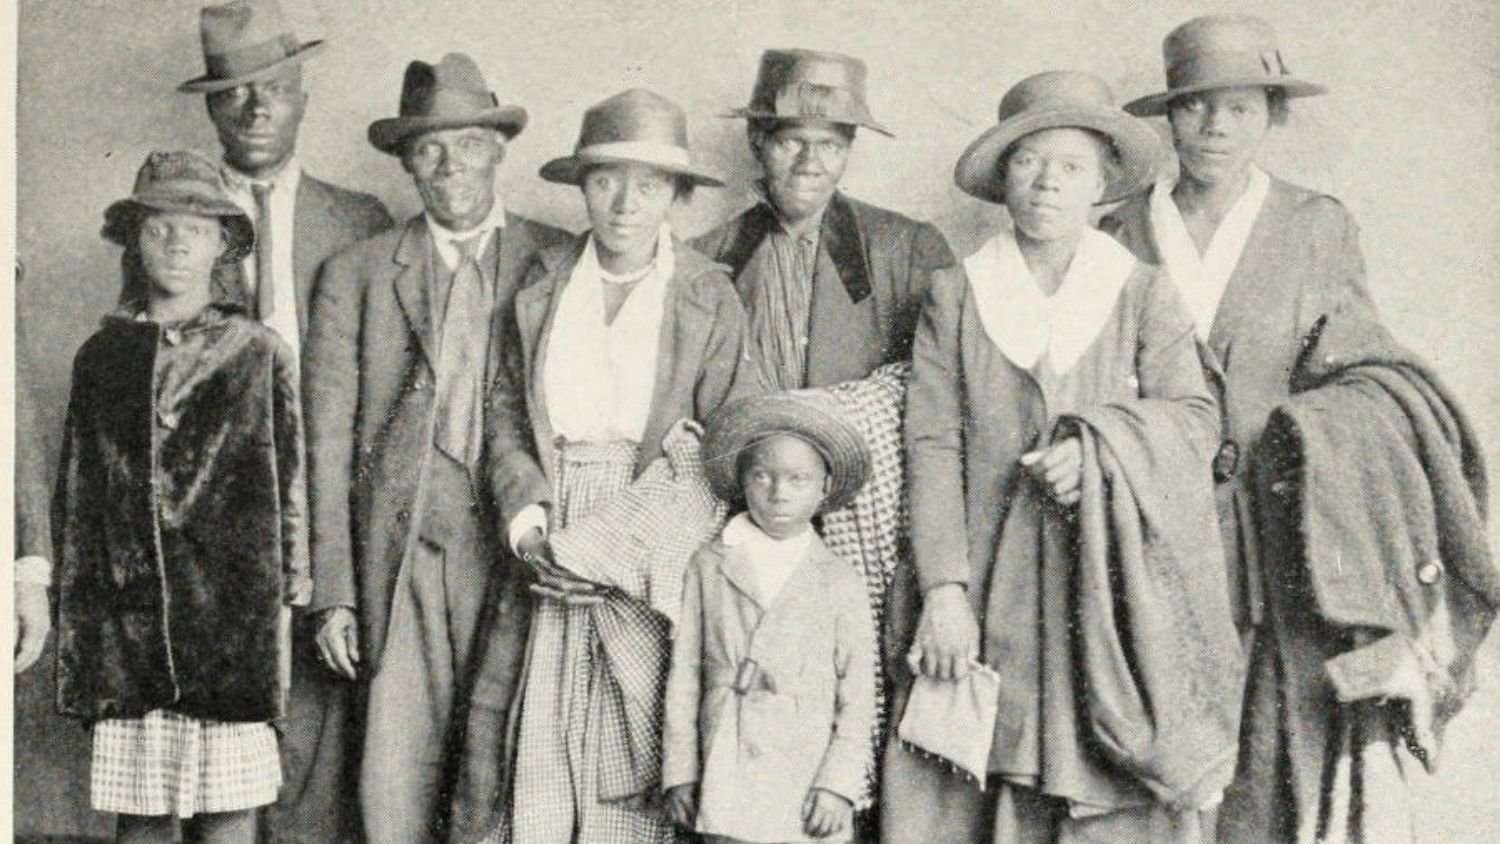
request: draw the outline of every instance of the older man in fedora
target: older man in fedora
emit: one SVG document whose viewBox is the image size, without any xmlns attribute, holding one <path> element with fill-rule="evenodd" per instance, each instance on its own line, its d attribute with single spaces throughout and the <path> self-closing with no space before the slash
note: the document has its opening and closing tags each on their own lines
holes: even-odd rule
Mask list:
<svg viewBox="0 0 1500 844">
<path fill-rule="evenodd" d="M 504 546 L 494 503 L 480 482 L 485 387 L 499 363 L 494 327 L 511 303 L 518 281 L 537 249 L 566 240 L 567 233 L 506 212 L 495 190 L 496 167 L 528 118 L 523 107 L 500 104 L 471 57 L 451 53 L 436 64 L 413 60 L 405 72 L 398 116 L 371 123 L 367 137 L 377 149 L 399 158 L 423 200 L 422 214 L 331 259 L 321 273 L 314 298 L 304 374 L 311 475 L 312 553 L 316 563 L 314 609 L 323 612 L 317 643 L 328 666 L 359 685 L 364 722 L 359 788 L 365 838 L 373 844 L 409 844 L 437 840 L 453 766 L 453 727 L 461 725 L 478 630 L 486 612 L 514 634 L 517 671 L 528 605 L 513 568 L 500 564 Z"/>
<path fill-rule="evenodd" d="M 199 21 L 205 73 L 179 85 L 180 92 L 205 95 L 208 113 L 222 146 L 225 178 L 236 199 L 257 224 L 257 250 L 237 265 L 222 268 L 215 274 L 216 298 L 237 303 L 276 331 L 297 352 L 307 332 L 311 292 L 316 271 L 328 256 L 394 225 L 384 205 L 373 196 L 336 187 L 303 171 L 296 155 L 298 133 L 309 97 L 303 86 L 302 64 L 325 48 L 323 40 L 301 41 L 294 33 L 275 0 L 238 0 L 201 9 Z M 349 687 L 319 662 L 312 641 L 314 631 L 301 618 L 294 630 L 293 683 L 283 724 L 283 766 L 287 780 L 281 799 L 267 813 L 266 833 L 274 841 L 323 842 L 346 837 L 353 820 L 351 779 L 344 767 L 350 704 Z"/>
<path fill-rule="evenodd" d="M 750 338 L 769 389 L 788 389 L 827 385 L 864 377 L 883 364 L 908 358 L 918 309 L 932 271 L 954 264 L 950 249 L 936 227 L 845 196 L 838 190 L 858 127 L 892 135 L 870 115 L 865 93 L 866 66 L 860 59 L 829 52 L 777 49 L 764 52 L 749 106 L 725 116 L 747 119 L 749 144 L 763 171 L 763 201 L 695 241 L 696 248 L 729 266 L 750 317 Z"/>
</svg>

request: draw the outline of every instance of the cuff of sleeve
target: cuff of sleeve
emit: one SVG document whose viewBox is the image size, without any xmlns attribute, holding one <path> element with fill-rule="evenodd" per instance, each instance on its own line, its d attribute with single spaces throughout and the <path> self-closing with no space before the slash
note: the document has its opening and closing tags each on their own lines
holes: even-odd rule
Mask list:
<svg viewBox="0 0 1500 844">
<path fill-rule="evenodd" d="M 519 555 L 518 541 L 533 529 L 539 529 L 546 533 L 548 526 L 548 516 L 545 507 L 539 504 L 533 504 L 525 507 L 512 519 L 508 529 L 508 543 L 513 553 Z"/>
<path fill-rule="evenodd" d="M 306 575 L 291 575 L 286 580 L 284 596 L 284 603 L 291 607 L 304 607 L 311 604 L 313 592 L 313 583 L 311 577 Z"/>
<path fill-rule="evenodd" d="M 1415 670 L 1416 676 L 1421 676 L 1420 661 L 1410 641 L 1402 635 L 1390 634 L 1380 640 L 1325 660 L 1324 667 L 1340 701 L 1345 703 L 1405 693 L 1399 689 L 1395 677 L 1403 672 Z"/>
<path fill-rule="evenodd" d="M 864 784 L 863 745 L 855 745 L 851 743 L 846 747 L 841 747 L 845 742 L 841 739 L 835 739 L 825 756 L 822 766 L 811 786 L 836 794 L 854 804 Z"/>
<path fill-rule="evenodd" d="M 31 585 L 47 588 L 52 585 L 52 565 L 47 558 L 37 555 L 29 555 L 17 559 L 14 564 L 14 577 L 13 581 L 16 586 Z"/>
</svg>

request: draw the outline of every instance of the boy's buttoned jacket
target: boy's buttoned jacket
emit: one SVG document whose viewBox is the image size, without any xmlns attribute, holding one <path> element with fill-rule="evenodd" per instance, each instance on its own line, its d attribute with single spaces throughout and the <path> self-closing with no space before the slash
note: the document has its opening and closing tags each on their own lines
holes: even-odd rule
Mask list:
<svg viewBox="0 0 1500 844">
<path fill-rule="evenodd" d="M 854 802 L 863 787 L 874 704 L 873 625 L 863 583 L 855 571 L 814 536 L 806 556 L 768 606 L 762 606 L 752 565 L 742 546 L 727 546 L 719 539 L 701 548 L 689 566 L 668 687 L 664 738 L 663 787 L 699 782 L 698 832 L 751 840 L 806 841 L 800 812 L 810 787 L 823 788 Z"/>
</svg>

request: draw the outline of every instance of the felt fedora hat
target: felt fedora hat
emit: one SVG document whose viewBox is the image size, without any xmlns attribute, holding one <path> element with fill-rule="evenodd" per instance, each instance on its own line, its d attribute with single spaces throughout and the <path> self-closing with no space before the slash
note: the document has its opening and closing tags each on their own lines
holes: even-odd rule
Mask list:
<svg viewBox="0 0 1500 844">
<path fill-rule="evenodd" d="M 1326 93 L 1327 87 L 1292 76 L 1282 56 L 1274 30 L 1268 22 L 1253 15 L 1209 15 L 1190 20 L 1174 29 L 1164 40 L 1162 49 L 1168 90 L 1131 101 L 1123 108 L 1135 116 L 1165 115 L 1169 101 L 1183 95 L 1218 89 L 1249 86 L 1276 87 L 1290 97 L 1303 97 Z"/>
<path fill-rule="evenodd" d="M 392 155 L 400 155 L 406 141 L 414 135 L 433 130 L 477 126 L 493 127 L 510 139 L 520 133 L 527 123 L 527 111 L 519 105 L 501 105 L 472 58 L 462 53 L 448 53 L 435 65 L 417 59 L 408 65 L 403 81 L 397 117 L 377 120 L 368 127 L 368 140 L 378 149 Z"/>
<path fill-rule="evenodd" d="M 825 392 L 813 390 L 798 390 L 743 398 L 725 405 L 708 419 L 702 444 L 702 454 L 706 478 L 717 496 L 738 507 L 745 504 L 738 475 L 741 454 L 772 435 L 790 435 L 806 441 L 823 456 L 831 478 L 830 489 L 821 510 L 832 510 L 847 506 L 864 485 L 869 472 L 870 456 L 866 442 L 837 402 Z"/>
<path fill-rule="evenodd" d="M 893 133 L 873 118 L 868 107 L 866 95 L 867 67 L 861 59 L 839 53 L 801 49 L 769 49 L 763 53 L 749 105 L 720 115 L 727 118 L 790 120 L 804 119 L 818 120 L 864 127 L 892 137 Z"/>
<path fill-rule="evenodd" d="M 1069 127 L 1092 130 L 1108 137 L 1118 155 L 1118 167 L 1107 185 L 1101 203 L 1112 202 L 1139 192 L 1152 184 L 1165 151 L 1157 133 L 1143 121 L 1116 108 L 1109 86 L 1100 78 L 1082 71 L 1051 71 L 1030 76 L 1015 84 L 1003 97 L 998 108 L 998 124 L 984 131 L 960 156 L 955 169 L 955 184 L 968 194 L 991 202 L 1004 203 L 1004 180 L 999 168 L 1007 148 L 1028 134 L 1047 129 Z"/>
<path fill-rule="evenodd" d="M 539 171 L 542 178 L 556 183 L 578 185 L 588 167 L 599 164 L 622 163 L 640 163 L 689 178 L 697 185 L 723 186 L 718 175 L 694 163 L 688 143 L 685 112 L 675 102 L 652 91 L 635 87 L 606 99 L 585 111 L 579 138 L 573 154 L 548 161 Z"/>
<path fill-rule="evenodd" d="M 225 230 L 228 247 L 219 263 L 230 263 L 240 260 L 250 253 L 255 243 L 254 227 L 249 215 L 232 199 L 224 180 L 220 165 L 203 154 L 192 151 L 157 151 L 149 154 L 138 172 L 132 195 L 111 204 L 104 213 L 103 237 L 122 246 L 128 246 L 133 233 L 143 219 L 154 212 L 183 213 L 219 218 Z"/>
<path fill-rule="evenodd" d="M 235 0 L 229 3 L 204 7 L 200 14 L 200 32 L 206 72 L 200 76 L 180 84 L 177 91 L 188 93 L 207 93 L 227 89 L 264 76 L 289 63 L 301 62 L 322 50 L 325 45 L 322 39 L 301 43 L 291 31 L 276 0 Z"/>
</svg>

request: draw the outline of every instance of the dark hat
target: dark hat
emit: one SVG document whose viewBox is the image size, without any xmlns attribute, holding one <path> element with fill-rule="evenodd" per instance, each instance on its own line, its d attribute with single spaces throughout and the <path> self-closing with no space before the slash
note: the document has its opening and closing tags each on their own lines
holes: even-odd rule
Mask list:
<svg viewBox="0 0 1500 844">
<path fill-rule="evenodd" d="M 185 213 L 219 218 L 225 229 L 228 246 L 219 263 L 231 263 L 246 257 L 254 247 L 255 235 L 253 223 L 245 211 L 233 201 L 224 182 L 220 165 L 202 154 L 192 151 L 157 151 L 149 154 L 138 173 L 133 194 L 110 205 L 106 210 L 102 237 L 122 246 L 128 246 L 131 235 L 142 219 L 154 212 Z"/>
<path fill-rule="evenodd" d="M 205 93 L 228 89 L 253 79 L 262 78 L 287 63 L 304 61 L 323 49 L 323 40 L 300 42 L 291 31 L 276 0 L 235 0 L 227 4 L 204 7 L 200 14 L 200 26 L 206 73 L 178 86 L 178 91 L 188 93 Z"/>
<path fill-rule="evenodd" d="M 1003 97 L 998 108 L 999 124 L 984 131 L 963 153 L 955 166 L 955 183 L 966 193 L 991 202 L 1004 203 L 1004 178 L 999 169 L 1001 157 L 1013 143 L 1032 133 L 1046 129 L 1072 127 L 1093 130 L 1110 138 L 1120 158 L 1118 171 L 1107 186 L 1101 202 L 1111 202 L 1133 194 L 1153 184 L 1164 150 L 1160 138 L 1147 124 L 1115 107 L 1109 86 L 1100 78 L 1081 71 L 1050 71 L 1030 76 L 1015 84 Z"/>
<path fill-rule="evenodd" d="M 584 114 L 580 135 L 573 154 L 547 162 L 540 170 L 541 177 L 552 182 L 574 185 L 580 184 L 583 172 L 591 165 L 615 163 L 641 163 L 690 178 L 695 184 L 720 187 L 724 184 L 717 175 L 694 163 L 688 144 L 685 112 L 674 101 L 646 89 L 636 88 L 621 92 L 589 108 Z"/>
<path fill-rule="evenodd" d="M 707 480 L 717 496 L 733 505 L 743 505 L 744 500 L 738 475 L 739 457 L 745 451 L 770 436 L 789 435 L 806 441 L 820 453 L 827 464 L 831 479 L 830 491 L 821 510 L 827 511 L 847 506 L 864 485 L 869 471 L 870 457 L 866 442 L 836 401 L 824 391 L 798 390 L 739 399 L 721 408 L 707 420 L 702 446 L 702 454 Z"/>
<path fill-rule="evenodd" d="M 872 118 L 866 96 L 867 67 L 862 60 L 840 53 L 802 49 L 769 49 L 762 54 L 759 70 L 749 105 L 721 116 L 729 118 L 795 120 L 810 119 L 865 127 L 892 137 L 893 133 Z"/>
<path fill-rule="evenodd" d="M 410 137 L 427 131 L 474 126 L 493 127 L 510 139 L 520 133 L 527 123 L 527 112 L 523 107 L 515 105 L 502 106 L 473 59 L 463 53 L 448 53 L 436 66 L 416 59 L 409 64 L 404 77 L 397 117 L 377 120 L 368 127 L 368 139 L 378 150 L 400 156 L 405 143 Z"/>
<path fill-rule="evenodd" d="M 1164 40 L 1162 49 L 1167 81 L 1166 91 L 1137 99 L 1125 105 L 1125 110 L 1139 117 L 1165 114 L 1169 101 L 1182 95 L 1217 89 L 1251 86 L 1274 87 L 1283 90 L 1288 97 L 1302 97 L 1327 93 L 1324 86 L 1292 76 L 1282 57 L 1273 28 L 1263 19 L 1250 15 L 1209 15 L 1193 19 L 1177 27 Z"/>
</svg>

